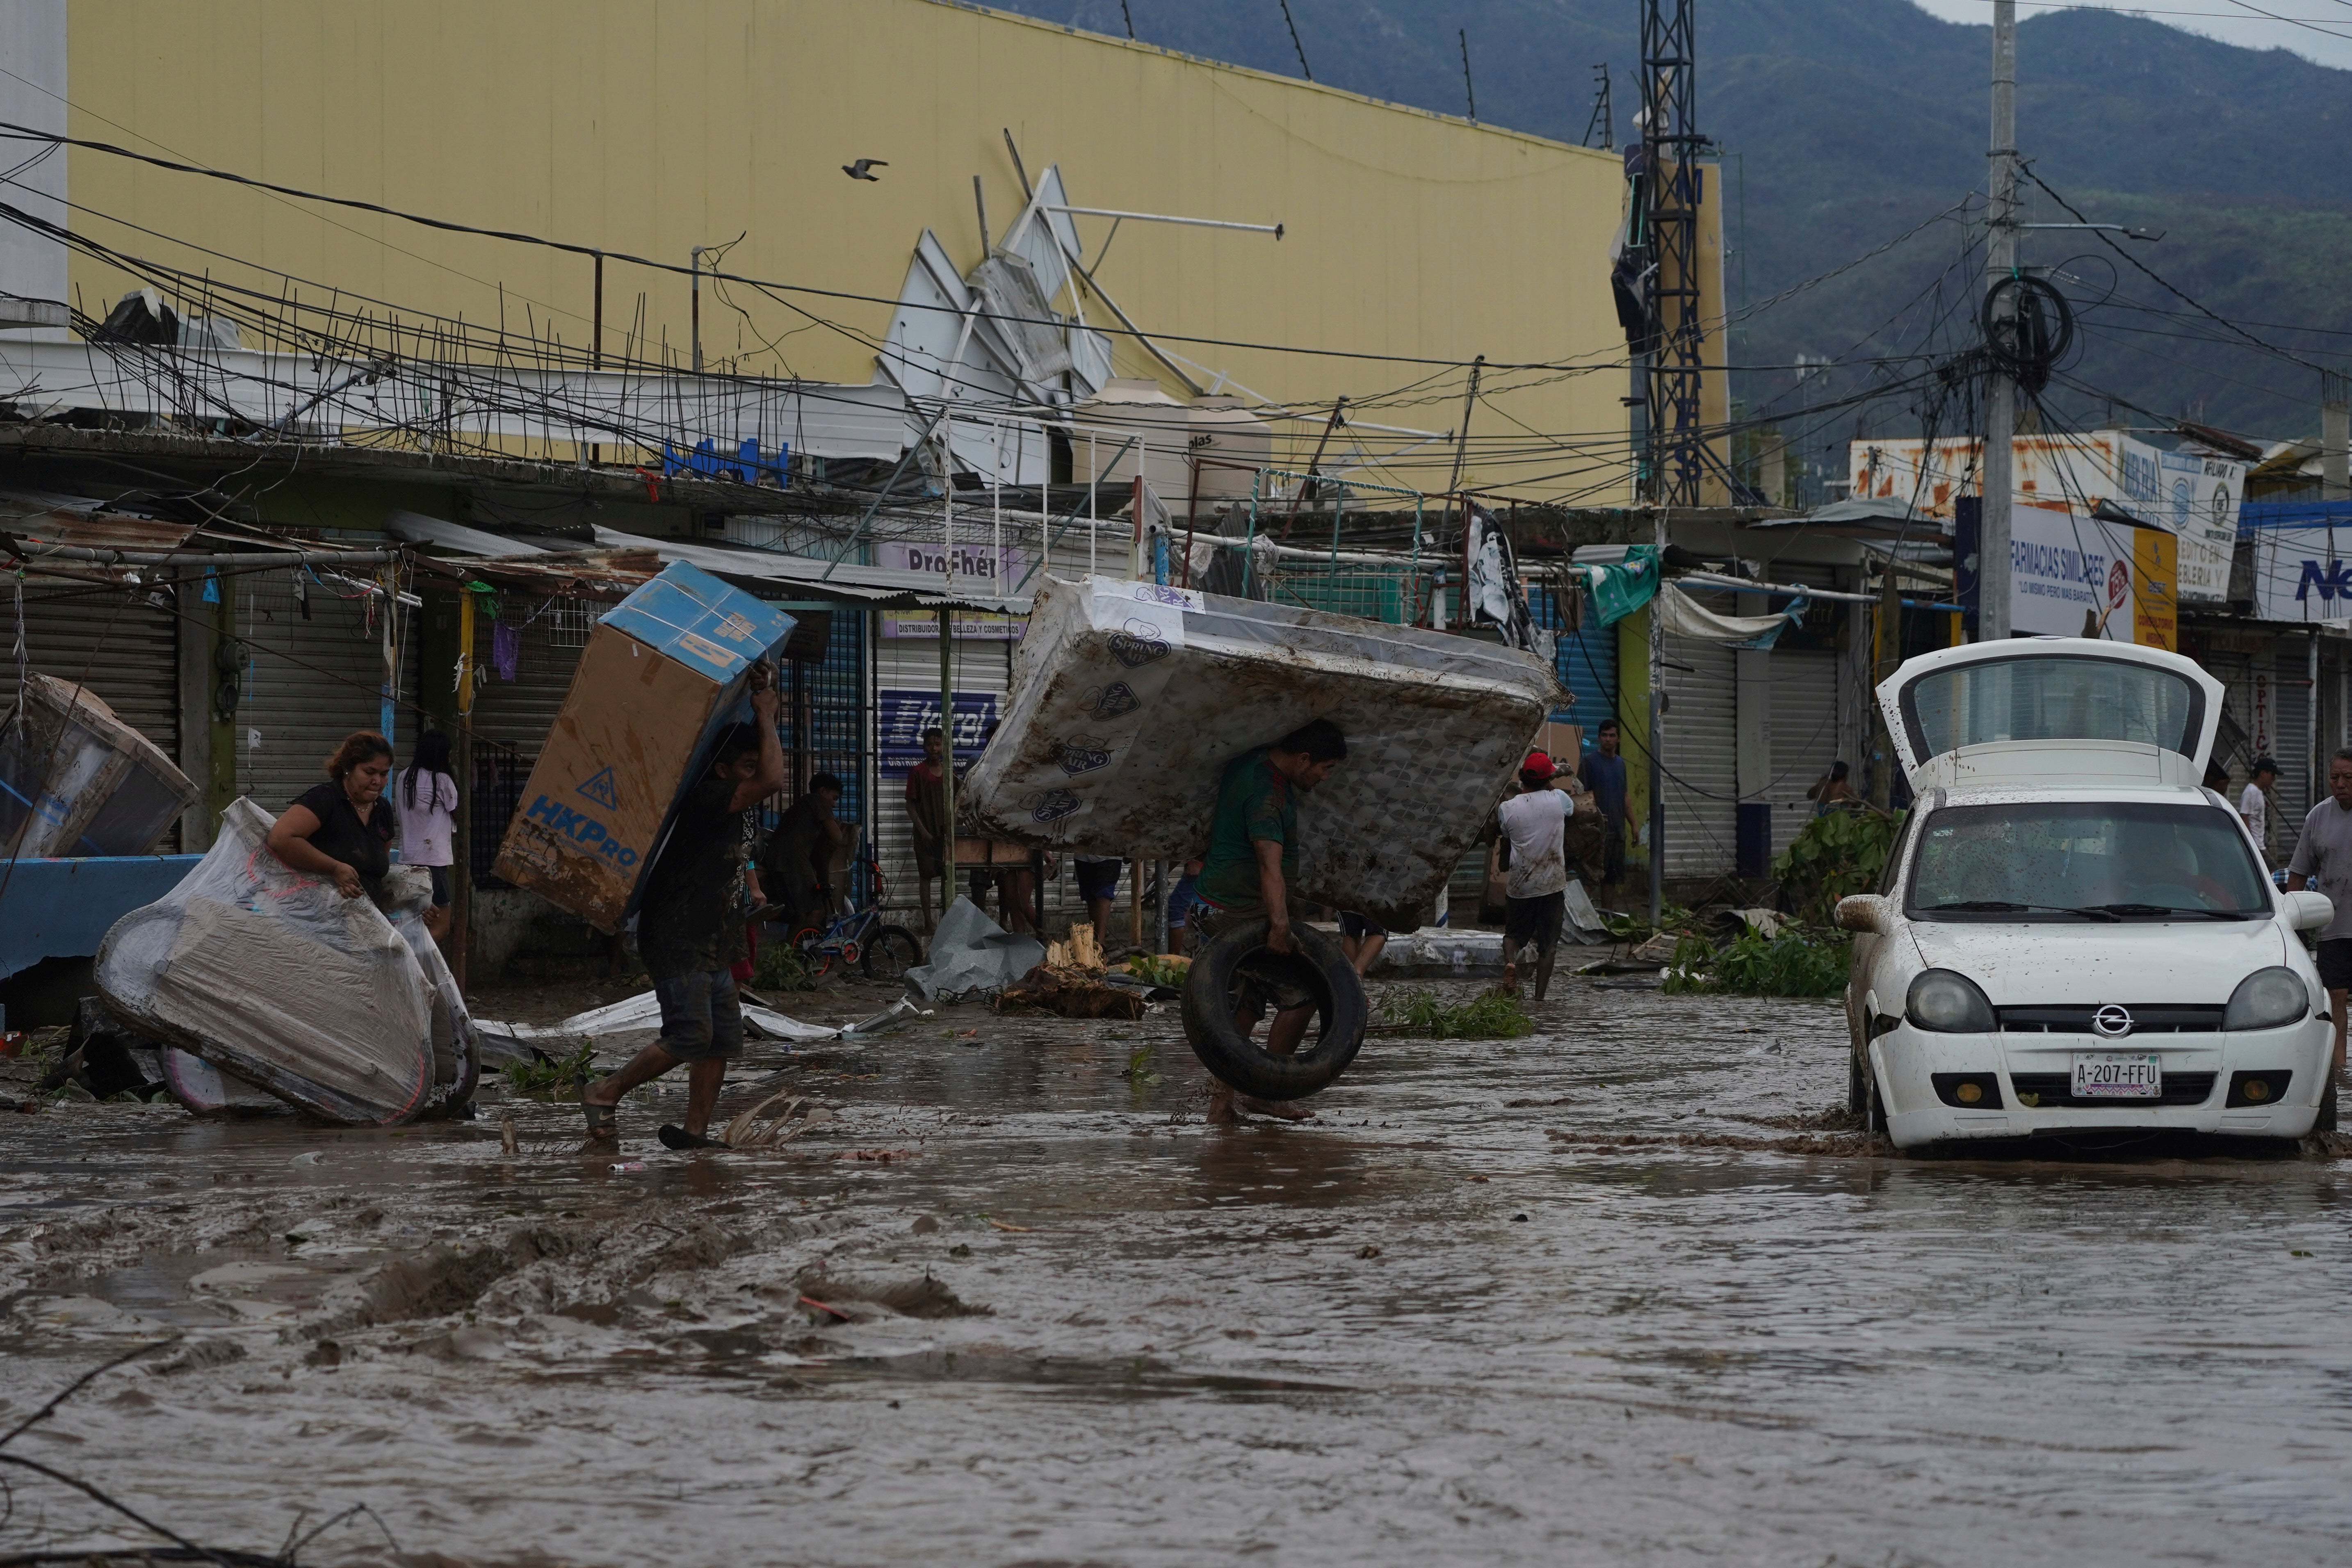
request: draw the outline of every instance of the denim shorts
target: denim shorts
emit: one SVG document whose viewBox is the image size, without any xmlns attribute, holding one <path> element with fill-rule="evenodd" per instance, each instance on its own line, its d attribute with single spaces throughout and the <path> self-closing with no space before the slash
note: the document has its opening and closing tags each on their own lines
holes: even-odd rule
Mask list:
<svg viewBox="0 0 2352 1568">
<path fill-rule="evenodd" d="M 655 982 L 654 988 L 660 1009 L 661 1034 L 657 1043 L 666 1053 L 682 1061 L 727 1061 L 740 1057 L 744 1047 L 743 1021 L 735 980 L 728 970 L 691 973 Z"/>
</svg>

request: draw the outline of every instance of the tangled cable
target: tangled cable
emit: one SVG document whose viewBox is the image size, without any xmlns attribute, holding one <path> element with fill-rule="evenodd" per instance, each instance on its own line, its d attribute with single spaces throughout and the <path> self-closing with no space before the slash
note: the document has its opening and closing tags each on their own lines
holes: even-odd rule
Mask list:
<svg viewBox="0 0 2352 1568">
<path fill-rule="evenodd" d="M 1987 352 L 1993 363 L 2029 392 L 2037 394 L 2047 386 L 2055 369 L 2074 343 L 2076 329 L 2074 309 L 2063 293 L 2044 278 L 2014 272 L 1996 281 L 1986 293 L 1980 314 L 1980 328 Z M 2002 307 L 2011 295 L 2014 302 L 2005 313 Z"/>
</svg>

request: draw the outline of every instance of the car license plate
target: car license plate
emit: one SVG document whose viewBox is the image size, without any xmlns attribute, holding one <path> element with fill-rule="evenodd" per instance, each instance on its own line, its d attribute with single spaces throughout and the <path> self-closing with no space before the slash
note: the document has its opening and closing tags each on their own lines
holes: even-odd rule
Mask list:
<svg viewBox="0 0 2352 1568">
<path fill-rule="evenodd" d="M 2162 1091 L 2161 1059 L 2155 1053 L 2075 1053 L 2072 1060 L 2072 1095 L 2077 1099 L 2141 1100 L 2160 1098 Z"/>
</svg>

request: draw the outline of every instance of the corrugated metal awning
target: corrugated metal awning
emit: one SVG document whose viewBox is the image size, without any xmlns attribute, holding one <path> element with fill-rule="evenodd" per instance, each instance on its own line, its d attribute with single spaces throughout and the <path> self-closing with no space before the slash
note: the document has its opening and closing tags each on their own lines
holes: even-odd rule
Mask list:
<svg viewBox="0 0 2352 1568">
<path fill-rule="evenodd" d="M 1027 614 L 1032 605 L 1029 596 L 1000 597 L 943 593 L 939 578 L 926 574 L 877 567 L 843 564 L 745 546 L 702 544 L 631 535 L 597 526 L 593 532 L 598 548 L 615 550 L 651 550 L 665 561 L 682 560 L 719 577 L 754 585 L 781 585 L 806 597 L 836 599 L 880 609 L 958 609 L 996 613 Z"/>
</svg>

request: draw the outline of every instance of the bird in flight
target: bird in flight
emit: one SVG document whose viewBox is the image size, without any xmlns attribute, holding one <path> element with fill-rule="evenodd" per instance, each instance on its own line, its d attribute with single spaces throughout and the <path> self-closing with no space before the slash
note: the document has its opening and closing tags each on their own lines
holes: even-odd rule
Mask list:
<svg viewBox="0 0 2352 1568">
<path fill-rule="evenodd" d="M 843 172 L 852 179 L 878 183 L 878 177 L 868 171 L 875 168 L 889 166 L 886 161 L 862 157 L 856 160 L 854 163 L 842 165 Z"/>
</svg>

